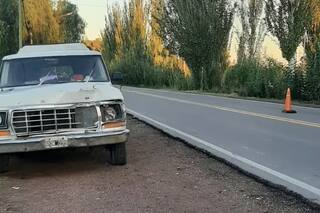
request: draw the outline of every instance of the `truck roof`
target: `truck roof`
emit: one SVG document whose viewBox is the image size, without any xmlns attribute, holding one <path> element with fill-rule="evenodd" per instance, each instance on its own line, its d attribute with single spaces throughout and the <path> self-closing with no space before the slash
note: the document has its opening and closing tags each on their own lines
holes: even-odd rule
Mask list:
<svg viewBox="0 0 320 213">
<path fill-rule="evenodd" d="M 3 60 L 10 60 L 24 58 L 48 57 L 67 56 L 74 56 L 95 55 L 102 55 L 98 52 L 89 50 L 84 44 L 78 43 L 71 43 L 69 44 L 61 44 L 43 45 L 39 45 L 25 46 L 19 50 L 17 54 L 9 55 L 4 57 Z"/>
</svg>

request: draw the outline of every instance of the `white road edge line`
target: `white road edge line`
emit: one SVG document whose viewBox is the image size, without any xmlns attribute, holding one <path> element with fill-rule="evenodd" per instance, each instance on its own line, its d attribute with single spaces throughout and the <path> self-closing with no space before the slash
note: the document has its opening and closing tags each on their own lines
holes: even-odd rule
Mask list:
<svg viewBox="0 0 320 213">
<path fill-rule="evenodd" d="M 171 101 L 194 105 L 214 109 L 245 115 L 250 116 L 266 119 L 272 120 L 289 123 L 299 125 L 317 128 L 320 128 L 320 124 L 318 123 L 310 122 L 306 121 L 287 118 L 276 116 L 259 113 L 252 112 L 241 110 L 230 108 L 215 105 L 202 103 L 192 102 L 194 101 L 183 100 L 175 98 L 161 96 L 142 92 L 134 91 L 130 91 L 126 90 L 126 92 L 131 93 L 133 93 L 151 97 L 158 98 Z"/>
<path fill-rule="evenodd" d="M 244 170 L 265 180 L 269 181 L 274 184 L 283 186 L 292 191 L 299 194 L 313 202 L 320 204 L 320 189 L 317 188 L 306 183 L 281 173 L 257 163 L 248 159 L 235 154 L 220 147 L 212 144 L 199 138 L 193 136 L 155 120 L 151 118 L 134 111 L 130 109 L 127 109 L 128 113 L 140 119 L 145 122 L 162 130 L 172 136 L 182 139 L 188 143 L 194 146 L 207 151 L 215 156 L 219 157 Z"/>
</svg>

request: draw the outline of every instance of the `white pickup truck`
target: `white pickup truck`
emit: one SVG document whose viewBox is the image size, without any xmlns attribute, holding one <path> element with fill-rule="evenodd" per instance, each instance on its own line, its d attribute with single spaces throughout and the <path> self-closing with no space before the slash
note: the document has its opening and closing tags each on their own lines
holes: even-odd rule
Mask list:
<svg viewBox="0 0 320 213">
<path fill-rule="evenodd" d="M 114 165 L 126 165 L 126 142 L 128 138 L 129 131 L 126 127 L 126 111 L 123 97 L 119 89 L 113 87 L 107 70 L 100 53 L 90 50 L 82 44 L 60 44 L 54 45 L 25 46 L 17 54 L 3 57 L 0 69 L 0 173 L 9 170 L 10 154 L 15 153 L 27 152 L 74 147 L 104 146 L 110 151 L 109 162 Z"/>
</svg>

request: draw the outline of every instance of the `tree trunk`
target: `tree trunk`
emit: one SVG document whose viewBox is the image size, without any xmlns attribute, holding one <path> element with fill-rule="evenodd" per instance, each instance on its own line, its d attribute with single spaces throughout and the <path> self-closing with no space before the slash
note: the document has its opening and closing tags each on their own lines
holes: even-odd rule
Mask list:
<svg viewBox="0 0 320 213">
<path fill-rule="evenodd" d="M 296 54 L 294 54 L 294 55 L 290 60 L 288 66 L 288 80 L 287 78 L 288 87 L 291 87 L 291 89 L 294 85 L 295 74 L 296 58 Z"/>
</svg>

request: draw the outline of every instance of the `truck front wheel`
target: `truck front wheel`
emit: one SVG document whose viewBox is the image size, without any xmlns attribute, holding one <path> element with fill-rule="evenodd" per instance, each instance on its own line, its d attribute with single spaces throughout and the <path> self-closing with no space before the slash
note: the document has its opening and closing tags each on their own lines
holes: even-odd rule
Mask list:
<svg viewBox="0 0 320 213">
<path fill-rule="evenodd" d="M 110 152 L 110 156 L 109 160 L 108 160 L 111 165 L 126 165 L 127 163 L 127 162 L 126 143 L 118 143 L 120 144 L 116 144 L 108 145 L 107 148 Z"/>
</svg>

